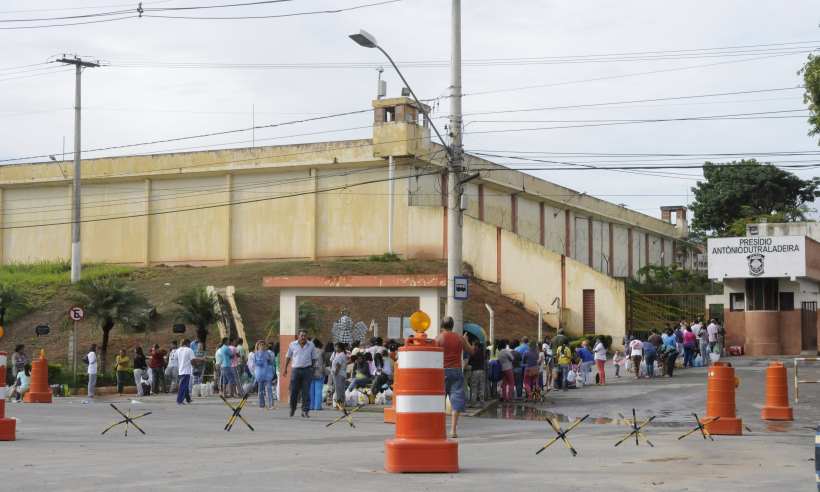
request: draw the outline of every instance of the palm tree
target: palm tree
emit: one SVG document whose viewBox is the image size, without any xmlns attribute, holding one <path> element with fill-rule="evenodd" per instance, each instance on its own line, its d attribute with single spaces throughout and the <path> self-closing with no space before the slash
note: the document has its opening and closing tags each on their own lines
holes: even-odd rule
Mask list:
<svg viewBox="0 0 820 492">
<path fill-rule="evenodd" d="M 100 348 L 101 368 L 105 371 L 110 331 L 118 324 L 124 328 L 129 328 L 144 325 L 148 320 L 151 307 L 147 299 L 126 285 L 125 281 L 115 277 L 105 276 L 88 280 L 84 280 L 75 285 L 71 298 L 83 308 L 87 316 L 95 319 L 102 331 L 102 340 Z"/>
<path fill-rule="evenodd" d="M 179 306 L 176 315 L 176 319 L 185 323 L 194 325 L 196 328 L 196 335 L 204 350 L 208 333 L 208 327 L 217 321 L 217 317 L 214 310 L 215 299 L 213 294 L 208 293 L 205 287 L 198 286 L 190 289 L 184 292 L 178 297 L 173 302 Z"/>
</svg>

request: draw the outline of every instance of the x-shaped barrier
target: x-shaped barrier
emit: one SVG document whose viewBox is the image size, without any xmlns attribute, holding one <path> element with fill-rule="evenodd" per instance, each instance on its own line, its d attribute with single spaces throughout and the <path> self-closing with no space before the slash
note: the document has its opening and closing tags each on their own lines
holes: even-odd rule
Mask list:
<svg viewBox="0 0 820 492">
<path fill-rule="evenodd" d="M 685 438 L 694 433 L 700 431 L 702 435 L 704 440 L 708 439 L 714 442 L 714 439 L 705 426 L 709 424 L 717 421 L 721 418 L 719 416 L 715 417 L 708 417 L 702 421 L 696 413 L 692 413 L 693 416 L 697 424 L 695 428 L 677 438 L 680 440 Z"/>
<path fill-rule="evenodd" d="M 622 414 L 618 414 L 632 429 L 630 433 L 628 434 L 614 445 L 616 447 L 618 446 L 633 436 L 635 437 L 635 443 L 638 447 L 641 438 L 651 447 L 655 447 L 643 433 L 643 429 L 649 425 L 657 416 L 652 416 L 643 422 L 639 424 L 636 415 L 636 411 L 633 407 L 632 411 L 633 417 L 634 418 L 630 419 L 625 418 Z"/>
<path fill-rule="evenodd" d="M 578 453 L 571 443 L 566 435 L 574 429 L 590 416 L 588 414 L 579 419 L 578 419 L 565 430 L 562 429 L 557 418 L 551 417 L 546 420 L 557 435 L 549 441 L 540 449 L 534 454 L 538 455 L 560 439 L 571 453 L 574 458 Z"/>
<path fill-rule="evenodd" d="M 364 405 L 359 405 L 348 411 L 345 406 L 341 406 L 340 410 L 343 414 L 325 426 L 329 427 L 341 421 L 346 418 L 351 428 L 355 428 L 352 417 L 352 414 L 360 410 Z"/>
<path fill-rule="evenodd" d="M 246 393 L 235 407 L 221 394 L 220 397 L 227 407 L 228 406 L 232 412 L 224 428 L 225 431 L 230 431 L 238 418 L 240 420 L 252 431 L 255 431 L 254 427 L 240 414 L 247 402 L 249 395 Z"/>
<path fill-rule="evenodd" d="M 102 431 L 101 435 L 103 435 L 112 429 L 120 425 L 125 424 L 125 429 L 124 436 L 127 437 L 128 435 L 129 426 L 132 425 L 140 432 L 144 435 L 147 433 L 141 429 L 135 420 L 142 418 L 151 414 L 153 412 L 146 412 L 140 415 L 131 417 L 131 409 L 128 410 L 127 414 L 123 412 L 112 403 L 109 405 L 124 419 L 114 423 Z"/>
</svg>

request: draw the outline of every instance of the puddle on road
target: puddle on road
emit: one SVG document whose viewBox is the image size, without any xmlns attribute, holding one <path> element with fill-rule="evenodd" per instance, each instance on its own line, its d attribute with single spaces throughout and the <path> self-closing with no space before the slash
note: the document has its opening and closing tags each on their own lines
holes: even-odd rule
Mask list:
<svg viewBox="0 0 820 492">
<path fill-rule="evenodd" d="M 506 404 L 500 403 L 486 410 L 479 416 L 483 418 L 492 418 L 510 420 L 521 420 L 544 421 L 555 418 L 560 422 L 571 422 L 583 417 L 583 414 L 565 414 L 553 412 L 547 409 L 527 404 L 516 403 Z M 638 412 L 637 419 L 641 423 L 652 415 L 657 417 L 650 425 L 658 427 L 685 427 L 691 424 L 687 422 L 664 421 L 658 420 L 671 416 L 675 413 L 671 410 L 661 410 L 654 412 Z M 584 423 L 619 425 L 631 425 L 631 409 L 616 417 L 590 416 Z"/>
</svg>

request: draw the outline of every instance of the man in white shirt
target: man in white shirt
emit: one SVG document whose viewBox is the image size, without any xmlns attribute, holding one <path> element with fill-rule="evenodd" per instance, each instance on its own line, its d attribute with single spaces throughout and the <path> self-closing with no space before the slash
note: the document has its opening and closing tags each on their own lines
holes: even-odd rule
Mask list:
<svg viewBox="0 0 820 492">
<path fill-rule="evenodd" d="M 304 418 L 309 418 L 310 402 L 310 385 L 313 373 L 314 349 L 314 344 L 307 339 L 307 332 L 300 329 L 297 340 L 291 342 L 288 348 L 286 358 L 283 374 L 286 378 L 288 374 L 288 367 L 293 361 L 293 371 L 290 383 L 290 416 L 293 417 L 297 406 L 299 395 L 301 392 L 302 406 L 302 412 L 301 416 Z"/>
<path fill-rule="evenodd" d="M 718 326 L 716 321 L 713 317 L 710 322 L 706 329 L 707 333 L 709 347 L 709 351 L 713 352 L 716 344 L 718 340 Z"/>
<path fill-rule="evenodd" d="M 178 406 L 184 404 L 183 402 L 191 403 L 190 388 L 191 379 L 193 371 L 193 366 L 192 361 L 194 358 L 194 353 L 190 347 L 190 340 L 184 339 L 181 346 L 175 352 L 178 365 L 179 386 L 178 390 L 177 399 Z"/>
<path fill-rule="evenodd" d="M 88 398 L 94 398 L 97 376 L 98 367 L 96 350 L 97 348 L 96 344 L 92 344 L 89 352 L 86 356 L 86 360 L 88 364 L 87 375 L 88 373 L 88 383 L 87 390 Z"/>
</svg>

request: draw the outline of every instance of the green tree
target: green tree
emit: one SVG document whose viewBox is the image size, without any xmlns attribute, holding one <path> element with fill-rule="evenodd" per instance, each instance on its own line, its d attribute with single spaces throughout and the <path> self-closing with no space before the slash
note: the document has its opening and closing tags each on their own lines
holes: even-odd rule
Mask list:
<svg viewBox="0 0 820 492">
<path fill-rule="evenodd" d="M 4 326 L 5 319 L 15 319 L 28 311 L 30 307 L 27 297 L 19 287 L 9 283 L 0 283 L 0 326 Z"/>
<path fill-rule="evenodd" d="M 208 293 L 205 287 L 197 286 L 189 289 L 184 292 L 173 301 L 178 307 L 176 314 L 176 319 L 184 323 L 196 326 L 196 335 L 204 350 L 208 333 L 208 327 L 217 321 L 217 316 L 215 312 L 214 307 L 216 300 L 214 295 Z"/>
<path fill-rule="evenodd" d="M 298 311 L 299 321 L 299 328 L 307 331 L 309 336 L 313 337 L 318 335 L 321 329 L 325 312 L 321 306 L 309 301 L 303 301 L 299 303 Z M 269 339 L 274 336 L 278 336 L 280 331 L 280 312 L 277 306 L 273 312 L 270 320 L 268 324 L 268 331 L 267 338 Z"/>
<path fill-rule="evenodd" d="M 668 266 L 648 265 L 638 269 L 638 279 L 631 279 L 629 287 L 642 293 L 719 293 L 717 285 L 708 279 L 706 273 L 681 268 L 677 265 Z"/>
<path fill-rule="evenodd" d="M 145 325 L 149 319 L 151 307 L 147 299 L 126 285 L 125 281 L 115 277 L 105 276 L 82 281 L 75 285 L 70 296 L 72 300 L 82 307 L 88 317 L 95 319 L 102 332 L 102 339 L 100 349 L 101 368 L 104 372 L 106 366 L 110 332 L 117 324 L 126 329 Z"/>
<path fill-rule="evenodd" d="M 811 114 L 808 120 L 810 126 L 809 135 L 812 136 L 820 134 L 820 56 L 810 54 L 806 63 L 798 73 L 803 76 L 805 90 L 804 95 L 804 103 L 807 104 Z"/>
<path fill-rule="evenodd" d="M 768 217 L 774 215 L 781 220 L 790 221 L 803 220 L 807 211 L 806 203 L 814 201 L 816 191 L 820 182 L 818 178 L 803 180 L 789 172 L 767 163 L 762 164 L 753 159 L 721 164 L 706 162 L 703 169 L 705 179 L 692 188 L 695 197 L 690 209 L 695 213 L 691 228 L 698 232 L 723 236 L 730 234 L 730 227 L 740 219 Z"/>
</svg>

